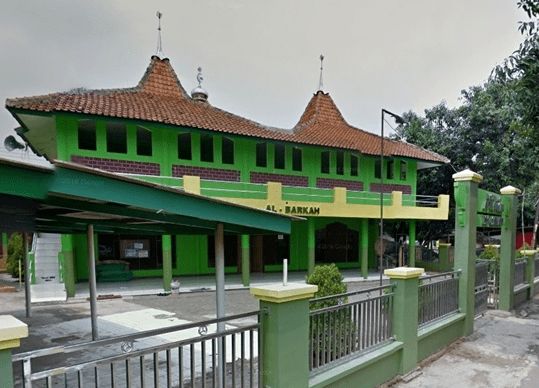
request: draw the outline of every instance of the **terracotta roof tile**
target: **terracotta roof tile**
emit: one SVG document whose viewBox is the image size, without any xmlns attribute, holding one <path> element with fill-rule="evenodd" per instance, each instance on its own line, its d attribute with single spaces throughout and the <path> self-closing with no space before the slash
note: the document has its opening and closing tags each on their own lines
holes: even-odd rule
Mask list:
<svg viewBox="0 0 539 388">
<path fill-rule="evenodd" d="M 57 93 L 41 96 L 6 99 L 6 108 L 46 112 L 70 112 L 140 120 L 209 130 L 218 132 L 327 147 L 352 150 L 371 155 L 380 155 L 380 136 L 350 126 L 345 120 L 329 95 L 320 91 L 315 94 L 307 106 L 297 125 L 291 130 L 272 128 L 238 116 L 212 106 L 208 103 L 196 101 L 187 94 L 167 58 L 163 60 L 153 56 L 145 74 L 137 86 L 133 88 L 83 91 L 76 93 Z M 384 154 L 407 157 L 440 163 L 448 163 L 448 159 L 435 153 L 410 144 L 387 140 L 384 144 Z"/>
</svg>

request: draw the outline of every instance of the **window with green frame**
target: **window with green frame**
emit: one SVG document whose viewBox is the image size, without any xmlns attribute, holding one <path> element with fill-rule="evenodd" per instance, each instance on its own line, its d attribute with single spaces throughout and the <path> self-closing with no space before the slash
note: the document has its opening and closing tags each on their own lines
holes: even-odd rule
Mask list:
<svg viewBox="0 0 539 388">
<path fill-rule="evenodd" d="M 192 137 L 191 133 L 181 133 L 179 134 L 178 135 L 178 159 L 187 160 L 192 160 Z"/>
<path fill-rule="evenodd" d="M 231 139 L 224 137 L 222 139 L 222 163 L 225 164 L 234 164 L 234 141 Z"/>
<path fill-rule="evenodd" d="M 330 152 L 328 151 L 324 151 L 322 152 L 321 153 L 321 173 L 328 174 L 330 173 Z"/>
<path fill-rule="evenodd" d="M 351 154 L 350 157 L 350 175 L 352 176 L 356 176 L 357 178 L 359 171 L 359 160 L 358 156 Z"/>
<path fill-rule="evenodd" d="M 137 155 L 146 156 L 152 156 L 152 133 L 151 131 L 137 125 L 136 129 L 137 151 Z"/>
<path fill-rule="evenodd" d="M 118 122 L 106 122 L 106 144 L 107 152 L 116 153 L 120 153 L 127 154 L 127 133 L 126 124 Z"/>
<path fill-rule="evenodd" d="M 292 147 L 292 170 L 295 171 L 302 171 L 302 149 L 298 147 Z"/>
<path fill-rule="evenodd" d="M 344 152 L 340 151 L 337 151 L 336 154 L 336 173 L 339 175 L 344 175 Z"/>
<path fill-rule="evenodd" d="M 256 146 L 256 166 L 259 167 L 267 167 L 267 143 L 257 143 Z"/>
<path fill-rule="evenodd" d="M 207 162 L 214 163 L 214 140 L 212 135 L 206 134 L 200 134 L 200 160 L 203 162 Z"/>
<path fill-rule="evenodd" d="M 400 164 L 400 179 L 404 181 L 407 179 L 407 164 L 405 161 L 401 161 Z"/>
<path fill-rule="evenodd" d="M 96 133 L 96 125 L 95 121 L 91 120 L 78 120 L 78 148 L 82 150 L 97 150 Z"/>
<path fill-rule="evenodd" d="M 375 162 L 374 173 L 376 179 L 381 179 L 381 162 L 380 160 L 376 160 Z"/>
<path fill-rule="evenodd" d="M 276 144 L 274 147 L 274 165 L 275 169 L 285 169 L 286 164 L 285 159 L 285 146 L 281 144 Z"/>
<path fill-rule="evenodd" d="M 387 165 L 386 163 L 387 171 L 387 179 L 394 179 L 394 169 L 395 165 L 393 160 L 388 160 Z"/>
</svg>

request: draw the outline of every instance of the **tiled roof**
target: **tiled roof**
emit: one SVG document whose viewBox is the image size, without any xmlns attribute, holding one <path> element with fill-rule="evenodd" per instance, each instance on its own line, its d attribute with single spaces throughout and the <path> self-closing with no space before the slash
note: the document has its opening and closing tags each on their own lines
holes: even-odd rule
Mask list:
<svg viewBox="0 0 539 388">
<path fill-rule="evenodd" d="M 145 74 L 137 86 L 133 88 L 101 90 L 84 90 L 76 92 L 57 93 L 41 96 L 7 99 L 6 104 L 7 109 L 18 109 L 45 112 L 70 112 L 128 119 L 138 119 L 152 122 L 203 129 L 225 133 L 320 146 L 352 150 L 371 155 L 380 155 L 380 137 L 348 125 L 329 95 L 320 91 L 313 96 L 297 125 L 291 130 L 272 128 L 227 112 L 212 106 L 207 102 L 195 101 L 186 93 L 168 60 L 154 56 Z M 440 163 L 450 162 L 444 157 L 410 144 L 386 140 L 384 144 L 384 155 L 403 156 Z"/>
</svg>

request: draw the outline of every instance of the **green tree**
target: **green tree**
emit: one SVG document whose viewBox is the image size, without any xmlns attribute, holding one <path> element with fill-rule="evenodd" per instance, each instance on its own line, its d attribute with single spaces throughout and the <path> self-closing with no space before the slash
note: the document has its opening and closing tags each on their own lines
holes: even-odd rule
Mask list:
<svg viewBox="0 0 539 388">
<path fill-rule="evenodd" d="M 24 274 L 24 256 L 23 241 L 22 236 L 18 233 L 13 233 L 10 237 L 8 241 L 8 249 L 7 269 L 10 274 L 14 277 L 19 277 L 19 262 L 21 262 L 21 268 Z"/>
<path fill-rule="evenodd" d="M 471 87 L 461 93 L 462 106 L 455 108 L 448 108 L 444 102 L 425 111 L 425 116 L 421 117 L 413 112 L 407 112 L 402 115 L 405 123 L 398 127 L 396 137 L 434 151 L 451 159 L 451 164 L 432 169 L 420 170 L 418 174 L 418 193 L 428 195 L 453 194 L 453 173 L 469 168 L 483 176 L 482 188 L 496 192 L 504 186 L 513 185 L 526 192 L 525 215 L 525 222 L 529 224 L 533 221 L 534 205 L 539 193 L 538 187 L 539 144 L 529 137 L 520 132 L 522 114 L 518 99 L 519 89 L 513 81 L 505 82 L 491 80 L 483 85 Z M 418 239 L 427 241 L 439 238 L 453 229 L 454 219 L 451 213 L 449 221 L 441 222 L 418 223 Z"/>
</svg>

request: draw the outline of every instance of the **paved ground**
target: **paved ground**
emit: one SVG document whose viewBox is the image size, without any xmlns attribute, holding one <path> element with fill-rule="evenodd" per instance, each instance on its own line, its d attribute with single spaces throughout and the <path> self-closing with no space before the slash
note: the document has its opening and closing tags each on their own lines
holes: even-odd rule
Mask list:
<svg viewBox="0 0 539 388">
<path fill-rule="evenodd" d="M 475 332 L 465 339 L 445 349 L 432 357 L 438 360 L 432 362 L 428 361 L 418 368 L 414 374 L 419 376 L 406 383 L 401 382 L 387 386 L 394 388 L 445 388 L 449 387 L 468 388 L 482 388 L 486 387 L 501 388 L 539 388 L 539 299 L 537 298 L 520 306 L 513 312 L 491 311 L 475 321 Z"/>
<path fill-rule="evenodd" d="M 439 388 L 455 387 L 462 388 L 504 387 L 523 388 L 539 387 L 539 299 L 536 298 L 519 307 L 516 312 L 491 311 L 476 321 L 475 334 L 449 347 L 418 368 L 415 378 L 408 382 L 396 382 L 386 386 L 402 388 L 416 388 L 420 387 Z M 150 317 L 154 323 L 163 325 L 204 320 L 215 317 L 215 293 L 211 291 L 185 293 L 175 296 L 148 295 L 144 296 L 125 296 L 121 298 L 100 300 L 98 306 L 100 336 L 106 337 L 125 333 L 126 328 L 136 330 L 141 324 L 141 316 Z M 88 341 L 91 337 L 89 303 L 81 298 L 53 304 L 33 304 L 31 318 L 25 318 L 25 300 L 23 291 L 12 293 L 0 293 L 0 313 L 13 315 L 29 325 L 30 337 L 22 341 L 21 347 L 16 351 L 24 351 L 58 345 Z M 227 315 L 257 310 L 258 302 L 244 288 L 226 291 Z M 373 286 L 372 282 L 350 282 L 349 291 Z M 0 283 L 18 285 L 4 275 L 0 275 Z"/>
</svg>

